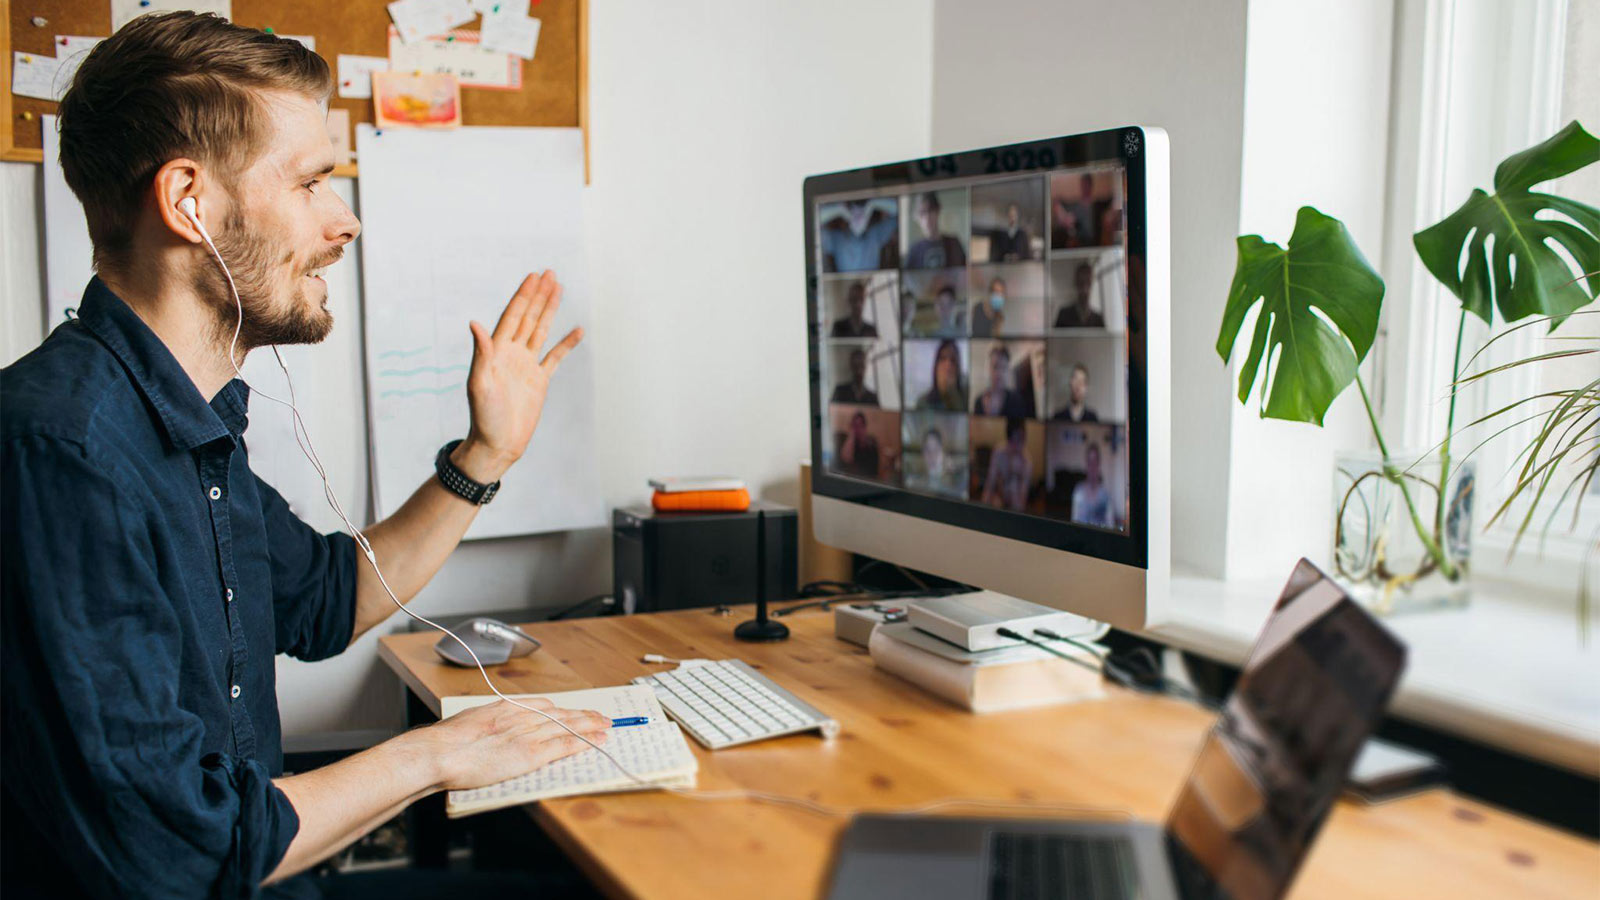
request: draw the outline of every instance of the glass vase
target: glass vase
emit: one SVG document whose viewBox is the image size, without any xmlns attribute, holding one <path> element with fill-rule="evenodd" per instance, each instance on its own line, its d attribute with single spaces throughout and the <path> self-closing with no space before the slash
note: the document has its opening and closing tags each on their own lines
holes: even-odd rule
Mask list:
<svg viewBox="0 0 1600 900">
<path fill-rule="evenodd" d="M 1334 574 L 1360 602 L 1379 615 L 1465 605 L 1469 596 L 1468 577 L 1472 552 L 1475 462 L 1452 460 L 1447 482 L 1442 484 L 1438 452 L 1388 456 L 1369 452 L 1338 454 L 1334 474 Z"/>
</svg>

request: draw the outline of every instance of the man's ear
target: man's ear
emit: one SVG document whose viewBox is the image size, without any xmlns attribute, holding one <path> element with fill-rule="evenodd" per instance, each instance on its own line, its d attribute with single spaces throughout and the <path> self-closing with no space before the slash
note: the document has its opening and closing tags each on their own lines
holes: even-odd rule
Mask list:
<svg viewBox="0 0 1600 900">
<path fill-rule="evenodd" d="M 204 239 L 200 231 L 178 207 L 179 202 L 191 197 L 196 201 L 195 211 L 203 223 L 207 217 L 207 203 L 202 196 L 203 170 L 199 163 L 189 158 L 178 158 L 168 162 L 159 169 L 153 179 L 153 198 L 161 224 L 180 239 L 192 243 L 202 243 Z"/>
</svg>

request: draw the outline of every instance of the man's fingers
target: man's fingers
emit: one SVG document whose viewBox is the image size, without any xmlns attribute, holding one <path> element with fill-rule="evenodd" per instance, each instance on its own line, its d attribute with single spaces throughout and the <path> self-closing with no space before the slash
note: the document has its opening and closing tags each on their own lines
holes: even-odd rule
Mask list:
<svg viewBox="0 0 1600 900">
<path fill-rule="evenodd" d="M 522 317 L 517 323 L 510 336 L 511 341 L 525 344 L 533 332 L 542 313 L 547 306 L 552 295 L 559 288 L 552 270 L 546 270 L 536 279 L 531 294 L 531 302 L 522 310 Z"/>
<path fill-rule="evenodd" d="M 551 294 L 538 314 L 531 335 L 527 336 L 524 342 L 528 348 L 537 353 L 541 350 L 548 335 L 549 329 L 555 315 L 561 304 L 562 288 L 559 282 L 555 282 Z"/>
<path fill-rule="evenodd" d="M 552 374 L 566 355 L 580 343 L 583 337 L 583 329 L 579 327 L 574 329 L 554 347 L 548 352 L 541 363 L 542 367 Z"/>
<path fill-rule="evenodd" d="M 496 340 L 510 339 L 521 323 L 534 296 L 537 284 L 536 276 L 530 272 L 523 280 L 498 319 L 493 335 Z"/>
</svg>

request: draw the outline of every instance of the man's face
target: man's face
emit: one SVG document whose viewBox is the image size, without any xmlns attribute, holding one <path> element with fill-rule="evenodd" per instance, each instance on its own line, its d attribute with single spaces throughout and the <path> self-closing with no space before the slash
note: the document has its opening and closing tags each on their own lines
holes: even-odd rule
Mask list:
<svg viewBox="0 0 1600 900">
<path fill-rule="evenodd" d="M 947 324 L 951 321 L 955 310 L 955 297 L 953 292 L 947 289 L 942 289 L 936 296 L 936 311 L 942 323 Z"/>
<path fill-rule="evenodd" d="M 1005 354 L 998 352 L 992 352 L 990 356 L 991 380 L 993 386 L 1002 390 L 1008 388 L 1008 371 L 1009 359 Z"/>
<path fill-rule="evenodd" d="M 863 234 L 869 225 L 871 216 L 871 209 L 865 200 L 847 201 L 845 205 L 848 224 L 852 232 L 857 235 Z"/>
<path fill-rule="evenodd" d="M 919 200 L 917 210 L 917 220 L 922 230 L 927 237 L 932 238 L 938 235 L 939 210 L 935 205 L 924 200 Z"/>
<path fill-rule="evenodd" d="M 866 357 L 864 352 L 860 350 L 856 350 L 851 354 L 850 361 L 850 368 L 853 380 L 858 383 L 863 382 L 866 371 Z"/>
<path fill-rule="evenodd" d="M 1091 175 L 1086 174 L 1080 177 L 1080 189 L 1081 199 L 1086 202 L 1092 199 L 1093 193 L 1093 179 Z"/>
<path fill-rule="evenodd" d="M 1069 387 L 1072 403 L 1079 406 L 1085 401 L 1088 379 L 1086 373 L 1081 369 L 1074 369 L 1070 377 Z"/>
<path fill-rule="evenodd" d="M 1087 266 L 1080 266 L 1075 271 L 1074 277 L 1077 294 L 1080 302 L 1087 302 L 1093 282 L 1093 271 Z"/>
<path fill-rule="evenodd" d="M 1019 220 L 1019 210 L 1016 204 L 1011 204 L 1007 210 L 1007 218 L 1009 227 L 1014 229 L 1018 226 Z"/>
<path fill-rule="evenodd" d="M 864 414 L 858 413 L 851 419 L 850 429 L 852 434 L 858 442 L 866 436 L 867 428 L 867 424 Z"/>
<path fill-rule="evenodd" d="M 1091 443 L 1085 450 L 1085 466 L 1086 474 L 1089 480 L 1097 482 L 1102 478 L 1100 452 L 1097 445 Z"/>
<path fill-rule="evenodd" d="M 230 204 L 222 229 L 213 229 L 217 249 L 230 270 L 244 312 L 239 341 L 248 348 L 277 344 L 316 343 L 328 336 L 333 321 L 322 271 L 343 255 L 343 247 L 357 237 L 361 225 L 345 203 L 333 192 L 329 179 L 333 168 L 333 154 L 322 105 L 304 95 L 274 91 L 261 95 L 268 126 L 264 152 L 248 164 L 231 185 Z M 229 332 L 240 317 L 221 272 L 213 266 L 206 269 L 204 294 L 216 300 L 222 322 Z"/>
<path fill-rule="evenodd" d="M 856 320 L 861 320 L 864 310 L 864 290 L 857 285 L 853 285 L 849 291 L 848 296 L 848 303 L 851 317 Z"/>
</svg>

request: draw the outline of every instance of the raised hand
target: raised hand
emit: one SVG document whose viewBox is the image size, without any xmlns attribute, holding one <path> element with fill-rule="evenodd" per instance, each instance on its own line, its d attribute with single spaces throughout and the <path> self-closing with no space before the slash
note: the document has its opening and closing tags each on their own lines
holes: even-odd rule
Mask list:
<svg viewBox="0 0 1600 900">
<path fill-rule="evenodd" d="M 494 482 L 523 454 L 538 424 L 550 382 L 561 362 L 582 339 L 582 328 L 575 328 L 546 353 L 544 347 L 551 323 L 560 305 L 561 288 L 553 271 L 548 270 L 539 275 L 528 274 L 510 300 L 492 332 L 476 321 L 469 323 L 475 346 L 467 383 L 471 422 L 468 435 L 451 458 L 474 481 Z"/>
</svg>

